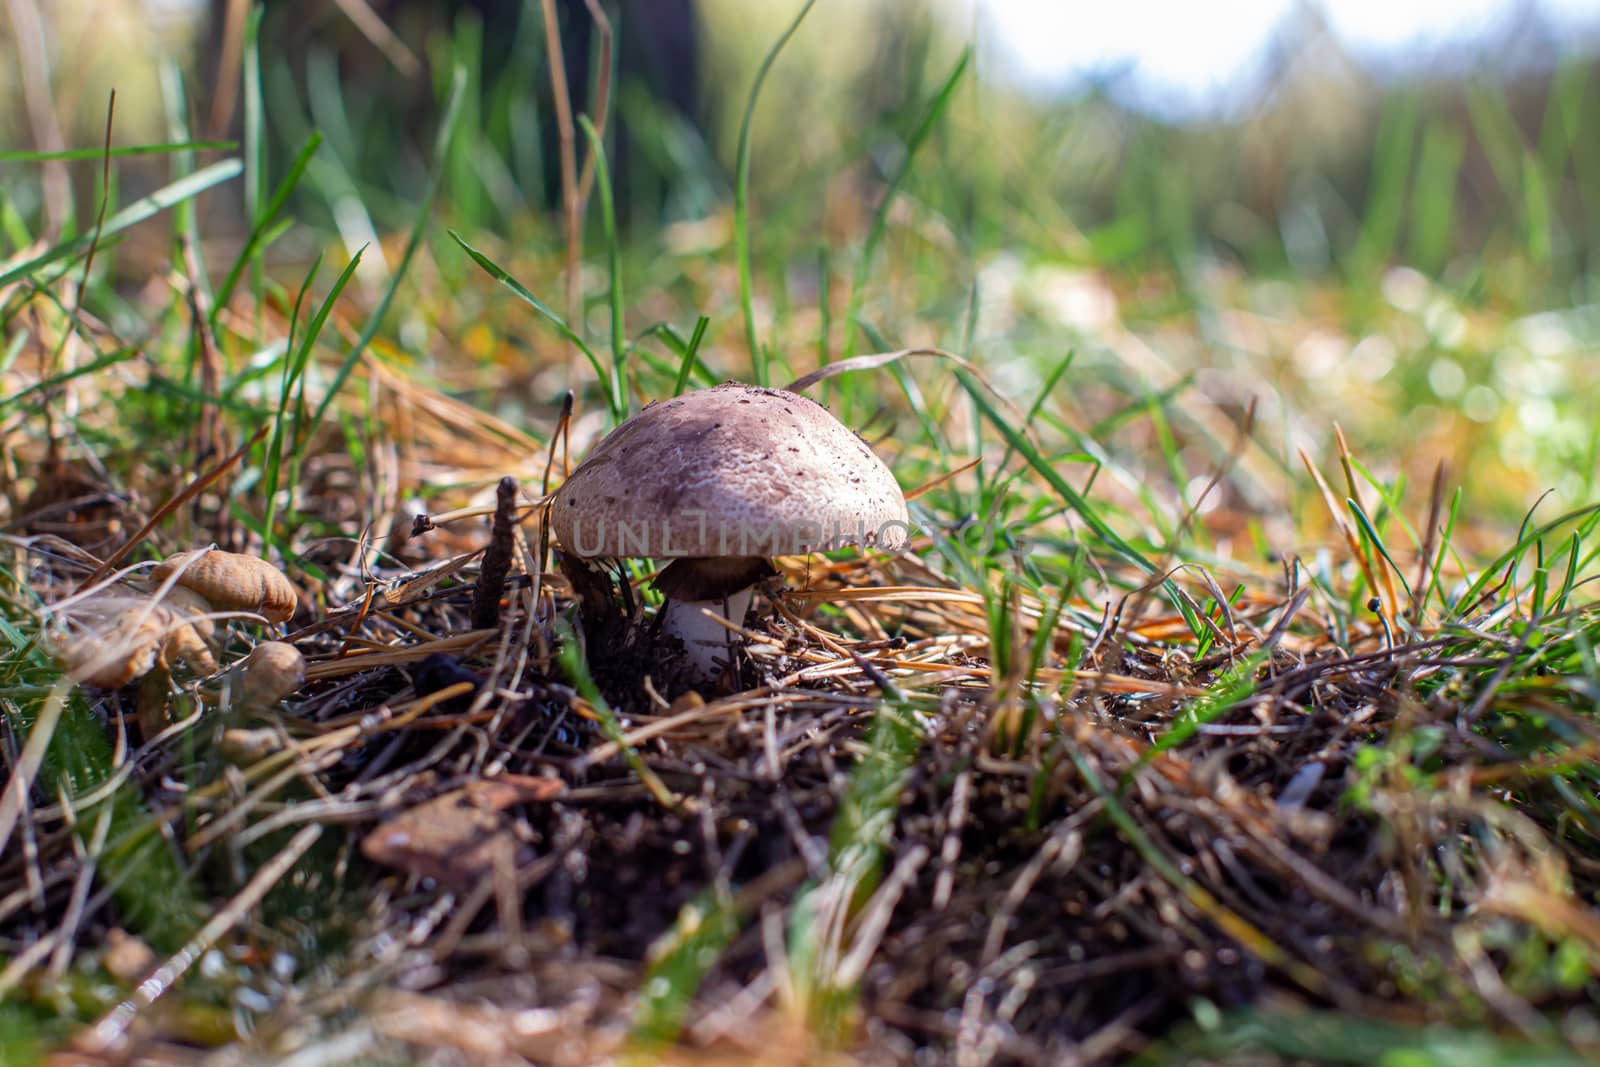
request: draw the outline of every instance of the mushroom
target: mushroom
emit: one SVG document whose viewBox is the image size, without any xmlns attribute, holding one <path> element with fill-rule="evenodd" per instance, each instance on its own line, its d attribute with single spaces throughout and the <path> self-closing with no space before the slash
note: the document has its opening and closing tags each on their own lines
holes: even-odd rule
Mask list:
<svg viewBox="0 0 1600 1067">
<path fill-rule="evenodd" d="M 899 549 L 910 532 L 906 502 L 890 471 L 865 443 L 814 400 L 791 392 L 729 383 L 647 406 L 603 439 L 553 496 L 550 514 L 551 530 L 565 552 L 580 558 L 644 557 L 673 560 L 654 580 L 667 599 L 662 618 L 663 631 L 683 641 L 695 680 L 713 681 L 727 664 L 718 653 L 731 650 L 729 629 L 717 619 L 742 623 L 758 581 L 775 573 L 768 558 L 826 550 L 850 544 Z"/>
<path fill-rule="evenodd" d="M 178 660 L 186 664 L 192 672 L 203 675 L 213 673 L 218 667 L 211 645 L 215 632 L 214 622 L 208 617 L 213 608 L 207 600 L 194 590 L 181 586 L 177 586 L 169 590 L 160 604 L 167 609 L 173 622 L 172 631 L 165 644 L 165 656 L 169 661 Z"/>
<path fill-rule="evenodd" d="M 148 598 L 107 590 L 73 603 L 58 614 L 56 623 L 47 634 L 47 644 L 64 668 L 79 683 L 97 688 L 120 689 L 155 669 L 162 657 L 171 617 L 161 606 L 152 603 Z"/>
<path fill-rule="evenodd" d="M 158 586 L 179 570 L 177 585 L 192 590 L 217 610 L 252 612 L 260 615 L 273 624 L 285 621 L 293 615 L 298 602 L 298 595 L 294 586 L 278 568 L 258 557 L 214 549 L 203 549 L 175 553 L 151 571 L 150 582 Z"/>
<path fill-rule="evenodd" d="M 112 586 L 67 604 L 56 611 L 56 622 L 47 635 L 47 643 L 70 674 L 81 683 L 99 688 L 119 689 L 155 670 L 181 664 L 195 675 L 212 673 L 217 665 L 209 643 L 214 633 L 212 621 L 204 616 L 212 608 L 189 590 L 173 589 L 161 602 L 122 586 Z"/>
<path fill-rule="evenodd" d="M 232 667 L 225 677 L 224 684 L 232 690 L 238 705 L 257 710 L 268 708 L 298 690 L 306 681 L 304 656 L 294 645 L 278 641 L 267 641 L 258 645 L 241 661 Z"/>
</svg>

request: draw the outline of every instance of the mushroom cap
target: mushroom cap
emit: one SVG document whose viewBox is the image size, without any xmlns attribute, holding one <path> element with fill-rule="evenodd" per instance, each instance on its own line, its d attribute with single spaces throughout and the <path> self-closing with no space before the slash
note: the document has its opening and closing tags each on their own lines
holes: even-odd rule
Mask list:
<svg viewBox="0 0 1600 1067">
<path fill-rule="evenodd" d="M 812 399 L 787 391 L 729 383 L 649 405 L 604 438 L 554 495 L 550 515 L 552 533 L 567 552 L 582 557 L 760 557 L 820 551 L 850 544 L 899 549 L 910 531 L 905 497 L 888 468 L 858 436 Z"/>
<path fill-rule="evenodd" d="M 215 634 L 215 623 L 207 616 L 216 609 L 203 595 L 183 585 L 177 585 L 170 589 L 160 603 L 179 618 L 187 621 L 198 637 L 210 642 Z"/>
<path fill-rule="evenodd" d="M 215 635 L 215 624 L 207 615 L 215 609 L 203 596 L 191 589 L 178 585 L 169 590 L 160 604 L 169 620 L 168 627 L 169 632 L 162 651 L 169 664 L 182 661 L 193 673 L 204 675 L 214 672 L 218 666 L 210 643 Z"/>
<path fill-rule="evenodd" d="M 298 602 L 298 595 L 294 586 L 280 570 L 261 558 L 217 549 L 177 552 L 155 567 L 149 578 L 152 585 L 160 585 L 176 570 L 183 569 L 177 584 L 195 591 L 217 609 L 227 611 L 246 611 L 261 614 L 270 624 L 285 621 L 293 615 Z"/>
<path fill-rule="evenodd" d="M 153 670 L 162 655 L 164 632 L 171 617 L 167 610 L 150 602 L 149 598 L 117 591 L 103 591 L 73 604 L 60 618 L 61 626 L 48 633 L 48 645 L 70 675 L 82 684 L 98 688 L 119 689 Z"/>
<path fill-rule="evenodd" d="M 211 605 L 190 590 L 175 587 L 162 602 L 153 602 L 148 595 L 115 585 L 73 602 L 60 611 L 56 624 L 47 635 L 47 644 L 76 681 L 98 688 L 119 689 L 159 666 L 170 667 L 182 664 L 193 674 L 210 674 L 217 666 L 209 641 L 214 632 L 211 622 L 200 614 L 211 610 Z"/>
<path fill-rule="evenodd" d="M 270 706 L 296 691 L 306 682 L 305 658 L 296 647 L 285 642 L 267 641 L 258 645 L 241 661 L 230 670 L 230 680 L 237 685 L 238 700 L 244 706 L 258 709 Z"/>
</svg>

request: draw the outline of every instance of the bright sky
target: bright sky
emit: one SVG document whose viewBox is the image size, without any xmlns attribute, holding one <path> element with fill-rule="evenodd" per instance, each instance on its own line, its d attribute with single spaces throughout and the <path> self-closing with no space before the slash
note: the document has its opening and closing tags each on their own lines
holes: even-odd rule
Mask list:
<svg viewBox="0 0 1600 1067">
<path fill-rule="evenodd" d="M 1130 70 L 1141 101 L 1180 104 L 1179 99 L 1226 89 L 1253 70 L 1280 23 L 1304 2 L 1320 6 L 1333 30 L 1354 53 L 1387 60 L 1403 59 L 1411 51 L 1429 52 L 1448 43 L 1484 42 L 1502 34 L 1528 10 L 1525 0 L 1308 0 L 966 0 L 977 4 L 987 40 L 1021 82 L 1043 89 L 1065 87 L 1089 73 Z M 1533 0 L 1534 5 L 1555 23 L 1593 31 L 1600 26 L 1600 0 Z"/>
</svg>

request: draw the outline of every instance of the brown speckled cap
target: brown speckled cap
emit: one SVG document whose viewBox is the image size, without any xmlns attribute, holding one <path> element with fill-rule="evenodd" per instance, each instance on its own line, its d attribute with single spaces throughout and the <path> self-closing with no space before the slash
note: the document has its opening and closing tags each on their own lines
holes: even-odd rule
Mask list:
<svg viewBox="0 0 1600 1067">
<path fill-rule="evenodd" d="M 649 405 L 602 440 L 555 494 L 551 507 L 551 530 L 566 551 L 582 557 L 709 557 L 790 555 L 854 544 L 898 549 L 910 533 L 905 500 L 889 469 L 860 439 L 813 399 L 785 391 L 730 383 Z"/>
</svg>

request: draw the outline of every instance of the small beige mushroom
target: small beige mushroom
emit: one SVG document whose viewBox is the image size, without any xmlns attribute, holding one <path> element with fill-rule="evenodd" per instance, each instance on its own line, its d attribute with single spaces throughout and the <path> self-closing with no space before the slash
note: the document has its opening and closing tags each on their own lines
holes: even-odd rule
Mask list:
<svg viewBox="0 0 1600 1067">
<path fill-rule="evenodd" d="M 152 601 L 147 594 L 115 586 L 66 605 L 58 614 L 56 624 L 47 637 L 47 645 L 75 680 L 85 685 L 116 690 L 160 667 L 182 664 L 194 675 L 213 673 L 218 668 L 209 641 L 215 629 L 205 615 L 212 607 L 189 590 L 176 589 L 161 602 Z"/>
<path fill-rule="evenodd" d="M 170 615 L 146 597 L 107 590 L 70 605 L 58 619 L 57 627 L 46 636 L 47 646 L 69 674 L 80 684 L 107 689 L 120 689 L 154 669 L 161 658 Z"/>
<path fill-rule="evenodd" d="M 258 557 L 212 549 L 181 552 L 168 557 L 151 572 L 150 580 L 155 586 L 165 582 L 173 573 L 182 570 L 177 584 L 196 592 L 217 610 L 259 613 L 270 623 L 284 622 L 292 616 L 298 604 L 298 595 L 294 586 L 278 568 Z"/>
<path fill-rule="evenodd" d="M 248 766 L 283 748 L 283 739 L 276 730 L 269 728 L 249 728 L 235 727 L 223 731 L 219 744 L 219 751 L 228 762 L 238 766 Z"/>
<path fill-rule="evenodd" d="M 215 624 L 208 616 L 215 608 L 198 593 L 181 585 L 170 589 L 159 605 L 166 610 L 170 631 L 163 647 L 163 654 L 168 663 L 181 662 L 195 675 L 208 675 L 216 671 L 218 666 L 211 643 L 215 633 Z"/>
<path fill-rule="evenodd" d="M 215 622 L 208 616 L 216 609 L 207 599 L 197 592 L 179 584 L 168 591 L 160 602 L 165 607 L 187 619 L 198 636 L 209 641 L 215 636 Z"/>
<path fill-rule="evenodd" d="M 142 939 L 116 926 L 107 932 L 105 939 L 105 951 L 102 957 L 102 965 L 113 978 L 130 985 L 147 975 L 156 966 L 158 959 L 155 953 Z"/>
<path fill-rule="evenodd" d="M 271 706 L 298 690 L 306 682 L 305 661 L 299 650 L 287 642 L 269 641 L 258 645 L 241 661 L 230 669 L 224 683 L 232 693 L 237 704 L 252 709 L 263 709 Z"/>
</svg>

